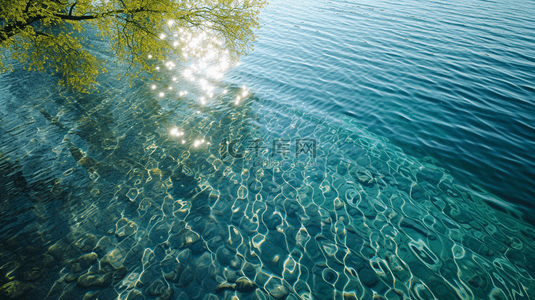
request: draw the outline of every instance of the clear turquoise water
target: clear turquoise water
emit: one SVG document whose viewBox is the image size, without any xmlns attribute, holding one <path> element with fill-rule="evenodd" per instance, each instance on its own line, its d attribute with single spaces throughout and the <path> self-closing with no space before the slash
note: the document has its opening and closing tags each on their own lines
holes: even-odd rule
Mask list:
<svg viewBox="0 0 535 300">
<path fill-rule="evenodd" d="M 160 64 L 159 81 L 117 81 L 118 69 L 99 79 L 101 93 L 89 95 L 74 94 L 56 86 L 57 79 L 21 70 L 0 76 L 0 297 L 12 299 L 535 299 L 535 228 L 529 224 L 533 189 L 533 54 L 533 3 L 481 2 L 377 3 L 319 2 L 298 3 L 275 1 L 265 10 L 256 50 L 216 80 L 195 69 L 195 62 L 179 63 L 170 71 Z M 297 139 L 316 141 L 316 155 L 294 156 Z M 273 155 L 273 140 L 289 140 L 288 155 Z M 255 153 L 253 140 L 264 148 Z"/>
<path fill-rule="evenodd" d="M 231 73 L 240 81 L 251 86 L 265 97 L 290 105 L 299 100 L 336 116 L 348 115 L 378 135 L 385 137 L 408 153 L 420 157 L 432 157 L 456 177 L 469 184 L 475 184 L 503 199 L 496 205 L 520 209 L 533 224 L 535 185 L 535 22 L 531 15 L 535 9 L 533 2 L 487 1 L 431 1 L 424 3 L 415 1 L 311 1 L 304 5 L 300 2 L 274 1 L 264 15 L 265 22 L 255 52 L 242 60 L 242 65 Z"/>
</svg>

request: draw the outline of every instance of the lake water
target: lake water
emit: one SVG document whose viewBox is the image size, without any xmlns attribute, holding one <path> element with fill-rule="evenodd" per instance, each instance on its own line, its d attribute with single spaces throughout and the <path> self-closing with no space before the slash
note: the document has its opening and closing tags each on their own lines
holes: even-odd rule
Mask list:
<svg viewBox="0 0 535 300">
<path fill-rule="evenodd" d="M 57 79 L 21 70 L 0 75 L 0 294 L 2 299 L 493 299 L 535 299 L 535 234 L 532 199 L 535 192 L 535 39 L 534 2 L 479 1 L 389 2 L 324 1 L 286 2 L 276 0 L 264 10 L 255 50 L 231 67 L 222 53 L 208 52 L 186 63 L 156 62 L 158 80 L 128 82 L 116 80 L 121 68 L 99 78 L 99 94 L 73 94 L 56 85 Z M 193 57 L 196 37 L 177 32 L 177 39 Z"/>
<path fill-rule="evenodd" d="M 496 205 L 520 209 L 533 222 L 535 182 L 535 22 L 531 15 L 535 8 L 534 2 L 511 3 L 504 1 L 434 1 L 424 4 L 414 1 L 314 1 L 303 7 L 301 2 L 280 3 L 276 1 L 264 15 L 265 22 L 255 52 L 242 60 L 243 65 L 233 73 L 242 82 L 253 87 L 265 97 L 289 104 L 301 101 L 327 112 L 333 116 L 348 115 L 373 132 L 388 139 L 407 153 L 422 159 L 427 157 L 467 184 L 476 185 L 500 197 L 494 201 Z"/>
</svg>

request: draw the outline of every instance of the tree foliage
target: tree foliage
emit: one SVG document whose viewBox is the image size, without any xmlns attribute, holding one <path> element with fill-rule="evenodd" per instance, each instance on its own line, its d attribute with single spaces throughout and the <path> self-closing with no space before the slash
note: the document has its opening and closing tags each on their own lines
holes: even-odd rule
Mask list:
<svg viewBox="0 0 535 300">
<path fill-rule="evenodd" d="M 0 0 L 0 72 L 12 70 L 12 66 L 9 62 L 15 60 L 19 61 L 30 70 L 49 71 L 62 76 L 59 83 L 85 92 L 95 87 L 97 74 L 107 71 L 102 60 L 97 58 L 91 50 L 90 39 L 84 39 L 84 31 L 89 28 L 96 28 L 101 39 L 109 42 L 111 51 L 115 53 L 119 61 L 138 67 L 131 75 L 136 76 L 142 71 L 151 71 L 153 60 L 162 60 L 172 51 L 180 57 L 180 49 L 168 39 L 162 38 L 161 34 L 187 29 L 193 29 L 205 32 L 212 38 L 218 40 L 220 47 L 227 49 L 234 59 L 250 50 L 251 43 L 255 38 L 254 31 L 259 27 L 258 12 L 266 4 L 265 0 Z"/>
</svg>

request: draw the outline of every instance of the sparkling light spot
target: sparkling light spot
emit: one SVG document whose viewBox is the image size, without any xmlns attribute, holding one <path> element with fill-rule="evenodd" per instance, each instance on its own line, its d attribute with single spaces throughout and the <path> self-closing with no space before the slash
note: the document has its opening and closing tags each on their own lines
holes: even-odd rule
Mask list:
<svg viewBox="0 0 535 300">
<path fill-rule="evenodd" d="M 155 90 L 153 89 L 156 89 L 156 87 L 157 86 L 153 85 L 152 84 L 151 89 Z"/>
<path fill-rule="evenodd" d="M 164 97 L 166 95 L 162 92 L 160 92 L 159 95 L 160 97 Z"/>
</svg>

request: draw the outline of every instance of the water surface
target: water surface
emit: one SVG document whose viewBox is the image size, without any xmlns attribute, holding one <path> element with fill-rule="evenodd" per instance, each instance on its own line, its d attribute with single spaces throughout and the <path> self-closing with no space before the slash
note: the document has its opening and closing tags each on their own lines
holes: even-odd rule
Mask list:
<svg viewBox="0 0 535 300">
<path fill-rule="evenodd" d="M 0 98 L 0 291 L 3 298 L 14 299 L 535 299 L 535 228 L 528 223 L 533 185 L 533 38 L 532 4 L 476 1 L 452 3 L 320 2 L 299 3 L 276 1 L 265 10 L 256 50 L 225 73 L 229 66 L 224 56 L 181 63 L 155 62 L 159 81 L 117 81 L 117 69 L 99 79 L 99 94 L 74 94 L 56 85 L 56 78 L 26 72 L 17 64 L 15 72 L 1 75 Z M 175 38 L 186 37 L 184 48 L 195 37 L 177 34 Z"/>
<path fill-rule="evenodd" d="M 480 187 L 498 196 L 489 201 L 499 206 L 520 210 L 533 223 L 533 198 L 535 194 L 535 102 L 535 22 L 531 16 L 535 8 L 533 2 L 485 1 L 429 1 L 425 3 L 413 1 L 312 1 L 303 6 L 301 2 L 273 1 L 264 15 L 265 22 L 255 52 L 242 60 L 242 65 L 233 72 L 236 77 L 268 97 L 289 105 L 300 100 L 335 115 L 347 114 L 377 134 L 387 138 L 410 154 L 432 160 L 466 183 Z"/>
</svg>

